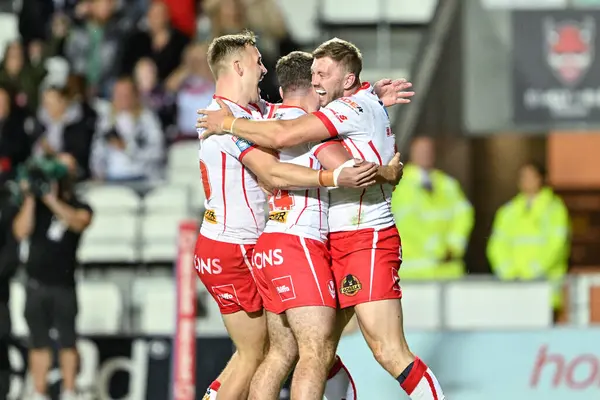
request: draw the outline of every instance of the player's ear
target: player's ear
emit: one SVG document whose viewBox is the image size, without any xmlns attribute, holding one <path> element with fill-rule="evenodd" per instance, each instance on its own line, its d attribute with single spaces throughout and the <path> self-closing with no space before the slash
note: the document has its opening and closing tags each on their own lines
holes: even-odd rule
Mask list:
<svg viewBox="0 0 600 400">
<path fill-rule="evenodd" d="M 356 82 L 356 77 L 353 73 L 350 73 L 346 74 L 344 82 L 344 88 L 345 90 L 349 90 L 353 88 Z"/>
<path fill-rule="evenodd" d="M 281 87 L 279 87 L 279 93 L 281 98 L 283 99 L 283 91 Z"/>
<path fill-rule="evenodd" d="M 239 60 L 235 60 L 233 64 L 234 70 L 239 76 L 243 76 L 243 66 L 242 66 L 240 61 Z"/>
</svg>

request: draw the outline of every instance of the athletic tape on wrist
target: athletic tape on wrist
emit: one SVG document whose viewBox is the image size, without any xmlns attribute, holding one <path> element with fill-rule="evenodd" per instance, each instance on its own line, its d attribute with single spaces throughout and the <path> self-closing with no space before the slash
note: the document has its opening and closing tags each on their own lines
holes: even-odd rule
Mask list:
<svg viewBox="0 0 600 400">
<path fill-rule="evenodd" d="M 338 187 L 338 178 L 343 168 L 350 167 L 354 167 L 355 163 L 356 162 L 352 159 L 345 162 L 334 170 L 333 173 L 334 187 Z"/>
</svg>

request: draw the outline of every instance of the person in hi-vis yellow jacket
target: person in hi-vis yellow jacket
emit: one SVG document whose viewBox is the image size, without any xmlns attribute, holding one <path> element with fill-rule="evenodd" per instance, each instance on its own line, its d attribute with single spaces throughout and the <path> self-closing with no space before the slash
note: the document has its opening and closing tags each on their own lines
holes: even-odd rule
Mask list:
<svg viewBox="0 0 600 400">
<path fill-rule="evenodd" d="M 562 282 L 567 271 L 570 246 L 569 241 L 569 214 L 563 202 L 549 187 L 544 186 L 545 174 L 544 168 L 533 163 L 528 163 L 521 168 L 519 178 L 520 193 L 497 211 L 487 247 L 487 256 L 494 274 L 503 280 L 519 280 L 548 279 L 553 285 L 553 308 L 556 310 L 562 307 Z"/>
<path fill-rule="evenodd" d="M 434 144 L 431 138 L 417 138 L 411 145 L 410 161 L 404 168 L 403 178 L 392 194 L 391 208 L 402 240 L 402 264 L 399 275 L 401 279 L 433 280 L 438 279 L 457 279 L 464 276 L 465 270 L 463 258 L 474 223 L 474 212 L 456 180 L 443 172 L 433 168 L 435 157 Z"/>
</svg>

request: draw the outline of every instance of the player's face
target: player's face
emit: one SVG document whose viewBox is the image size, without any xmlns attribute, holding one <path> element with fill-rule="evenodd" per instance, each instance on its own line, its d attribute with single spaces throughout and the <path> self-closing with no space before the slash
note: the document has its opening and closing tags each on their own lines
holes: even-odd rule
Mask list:
<svg viewBox="0 0 600 400">
<path fill-rule="evenodd" d="M 532 195 L 538 193 L 542 186 L 543 185 L 542 178 L 539 173 L 534 167 L 525 165 L 520 171 L 519 180 L 519 187 L 521 192 L 523 193 Z"/>
<path fill-rule="evenodd" d="M 257 48 L 253 46 L 247 46 L 243 59 L 243 69 L 244 73 L 241 79 L 244 79 L 245 85 L 249 93 L 253 93 L 255 97 L 250 99 L 250 102 L 258 102 L 260 99 L 260 89 L 257 87 L 268 71 L 263 64 L 261 55 Z"/>
<path fill-rule="evenodd" d="M 307 93 L 306 100 L 307 112 L 310 113 L 320 110 L 321 104 L 320 105 L 321 100 L 320 95 L 314 90 L 308 90 Z"/>
<path fill-rule="evenodd" d="M 321 106 L 323 107 L 335 100 L 344 96 L 344 92 L 347 75 L 344 67 L 335 61 L 328 57 L 322 57 L 324 58 L 314 59 L 312 67 L 312 85 L 319 97 Z"/>
</svg>

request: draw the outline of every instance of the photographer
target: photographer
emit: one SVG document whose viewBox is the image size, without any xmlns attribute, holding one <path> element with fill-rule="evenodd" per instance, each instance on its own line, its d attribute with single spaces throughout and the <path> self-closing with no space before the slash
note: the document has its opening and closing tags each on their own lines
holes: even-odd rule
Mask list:
<svg viewBox="0 0 600 400">
<path fill-rule="evenodd" d="M 11 332 L 11 322 L 8 304 L 9 300 L 9 293 L 10 281 L 19 263 L 18 249 L 18 245 L 12 233 L 11 226 L 18 208 L 11 193 L 6 186 L 0 186 L 0 399 L 6 399 L 9 391 L 10 375 L 10 368 L 8 352 L 9 339 Z"/>
<path fill-rule="evenodd" d="M 24 197 L 23 203 L 13 223 L 13 232 L 18 241 L 29 240 L 29 258 L 26 264 L 28 279 L 26 293 L 25 317 L 30 331 L 30 371 L 36 393 L 34 399 L 46 399 L 47 383 L 47 374 L 52 364 L 52 341 L 48 332 L 53 328 L 58 332 L 59 360 L 62 375 L 63 391 L 61 396 L 63 400 L 74 398 L 75 382 L 78 358 L 76 347 L 75 319 L 77 312 L 77 304 L 74 275 L 76 264 L 76 254 L 82 232 L 90 225 L 92 217 L 92 211 L 89 206 L 78 200 L 73 189 L 78 164 L 71 155 L 61 154 L 54 159 L 33 160 L 28 163 L 25 178 L 20 182 Z"/>
</svg>

